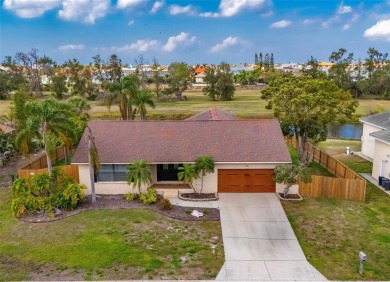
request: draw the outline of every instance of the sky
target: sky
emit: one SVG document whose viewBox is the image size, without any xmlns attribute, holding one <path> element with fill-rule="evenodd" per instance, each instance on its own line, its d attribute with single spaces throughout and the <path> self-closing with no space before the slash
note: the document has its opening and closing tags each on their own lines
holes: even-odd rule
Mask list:
<svg viewBox="0 0 390 282">
<path fill-rule="evenodd" d="M 383 53 L 390 52 L 390 0 L 349 1 L 289 0 L 200 0 L 196 1 L 176 0 L 20 0 L 2 0 L 0 11 L 0 57 L 2 61 L 6 55 L 13 55 L 17 52 L 27 52 L 33 48 L 38 49 L 40 56 L 47 55 L 59 63 L 75 58 L 84 64 L 92 62 L 92 57 L 98 54 L 104 59 L 108 59 L 111 54 L 117 54 L 123 63 L 132 64 L 141 54 L 149 64 L 154 56 L 161 64 L 168 64 L 175 61 L 181 61 L 191 64 L 217 64 L 223 61 L 234 64 L 253 63 L 255 53 L 274 53 L 275 63 L 305 62 L 312 56 L 319 61 L 328 61 L 330 54 L 341 47 L 354 54 L 356 59 L 364 59 L 369 46 Z"/>
</svg>

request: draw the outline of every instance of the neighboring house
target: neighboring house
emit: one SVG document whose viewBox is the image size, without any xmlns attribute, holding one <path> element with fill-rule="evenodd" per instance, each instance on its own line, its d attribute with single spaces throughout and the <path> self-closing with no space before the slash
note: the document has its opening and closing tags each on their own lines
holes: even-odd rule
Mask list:
<svg viewBox="0 0 390 282">
<path fill-rule="evenodd" d="M 206 74 L 204 73 L 200 73 L 196 75 L 195 76 L 195 83 L 204 83 L 204 79 L 206 76 Z"/>
<path fill-rule="evenodd" d="M 373 164 L 372 175 L 376 180 L 380 176 L 390 177 L 390 112 L 383 113 L 369 116 L 359 119 L 363 123 L 362 144 L 362 154 L 372 159 Z"/>
<path fill-rule="evenodd" d="M 387 113 L 382 113 L 361 118 L 359 120 L 363 125 L 363 130 L 361 139 L 362 143 L 362 147 L 361 150 L 362 154 L 372 159 L 374 158 L 375 141 L 375 137 L 371 136 L 371 132 L 372 133 L 384 130 L 390 129 L 390 112 L 385 112 Z"/>
<path fill-rule="evenodd" d="M 215 162 L 215 172 L 208 174 L 204 177 L 204 192 L 269 192 L 282 191 L 284 186 L 275 183 L 273 179 L 273 170 L 277 164 L 292 163 L 278 120 L 274 119 L 262 120 L 234 120 L 230 114 L 215 109 L 211 109 L 204 113 L 199 114 L 188 120 L 182 121 L 90 121 L 88 125 L 92 132 L 102 165 L 100 171 L 96 174 L 96 194 L 123 194 L 130 191 L 137 191 L 127 184 L 126 177 L 128 164 L 138 160 L 145 160 L 151 164 L 152 180 L 152 185 L 169 184 L 179 184 L 177 175 L 182 164 L 187 163 L 193 163 L 198 156 L 205 155 L 211 155 Z M 86 130 L 77 148 L 72 162 L 79 165 L 80 183 L 86 184 L 88 189 L 86 194 L 90 194 L 90 182 L 88 160 L 88 130 Z M 195 186 L 199 187 L 201 181 L 196 179 Z M 215 116 L 219 117 L 226 120 L 215 120 Z M 145 190 L 149 187 L 141 187 Z"/>
</svg>

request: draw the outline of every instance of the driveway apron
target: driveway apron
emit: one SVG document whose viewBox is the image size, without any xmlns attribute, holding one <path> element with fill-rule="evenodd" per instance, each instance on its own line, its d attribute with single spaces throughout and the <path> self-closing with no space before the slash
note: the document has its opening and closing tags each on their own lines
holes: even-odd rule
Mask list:
<svg viewBox="0 0 390 282">
<path fill-rule="evenodd" d="M 284 281 L 290 280 L 311 281 L 322 281 L 327 279 L 320 273 L 307 261 L 278 198 L 274 193 L 221 193 L 219 197 L 219 203 L 225 255 L 225 262 L 216 279 L 217 280 L 246 280 L 269 281 L 273 280 Z"/>
</svg>

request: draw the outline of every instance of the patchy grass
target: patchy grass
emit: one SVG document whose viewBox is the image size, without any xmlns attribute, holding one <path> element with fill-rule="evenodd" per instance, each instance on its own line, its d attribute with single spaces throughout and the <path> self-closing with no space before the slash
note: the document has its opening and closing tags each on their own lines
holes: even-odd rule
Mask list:
<svg viewBox="0 0 390 282">
<path fill-rule="evenodd" d="M 26 223 L 13 218 L 10 212 L 10 192 L 2 188 L 0 194 L 1 199 L 0 216 L 1 223 L 0 228 L 0 274 L 1 280 L 75 280 L 170 279 L 175 280 L 182 279 L 195 280 L 215 278 L 223 264 L 224 256 L 220 224 L 213 222 L 187 222 L 169 219 L 161 215 L 148 210 L 136 209 L 128 210 L 124 209 L 118 210 L 90 211 L 59 221 L 48 223 Z"/>
<path fill-rule="evenodd" d="M 300 202 L 282 202 L 283 206 L 307 258 L 317 269 L 329 279 L 334 280 L 390 280 L 390 270 L 389 266 L 390 256 L 390 197 L 371 183 L 367 182 L 366 200 L 364 203 L 334 199 L 314 198 L 307 198 Z M 340 140 L 331 140 L 333 141 L 320 143 L 320 148 L 335 156 L 342 162 L 357 172 L 370 172 L 372 164 L 356 156 L 345 156 L 344 151 L 347 143 L 357 149 L 360 145 L 359 141 L 352 142 Z M 359 270 L 358 251 L 364 251 L 367 255 L 367 261 L 364 267 L 364 273 L 361 277 Z"/>
</svg>

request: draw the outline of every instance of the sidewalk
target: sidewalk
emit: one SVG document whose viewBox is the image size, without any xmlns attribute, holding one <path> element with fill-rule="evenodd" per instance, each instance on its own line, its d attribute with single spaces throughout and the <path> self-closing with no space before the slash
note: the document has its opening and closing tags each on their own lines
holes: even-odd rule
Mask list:
<svg viewBox="0 0 390 282">
<path fill-rule="evenodd" d="M 383 191 L 390 196 L 390 191 L 386 191 L 383 187 L 379 185 L 378 181 L 372 177 L 370 173 L 360 173 L 361 176 L 365 178 L 365 179 L 373 184 Z"/>
</svg>

